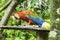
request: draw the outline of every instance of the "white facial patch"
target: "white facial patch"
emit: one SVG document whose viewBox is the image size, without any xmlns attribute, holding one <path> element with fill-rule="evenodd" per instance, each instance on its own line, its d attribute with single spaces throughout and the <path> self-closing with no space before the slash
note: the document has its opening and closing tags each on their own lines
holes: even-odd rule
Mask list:
<svg viewBox="0 0 60 40">
<path fill-rule="evenodd" d="M 15 14 L 14 16 L 19 19 L 20 18 L 18 14 Z"/>
</svg>

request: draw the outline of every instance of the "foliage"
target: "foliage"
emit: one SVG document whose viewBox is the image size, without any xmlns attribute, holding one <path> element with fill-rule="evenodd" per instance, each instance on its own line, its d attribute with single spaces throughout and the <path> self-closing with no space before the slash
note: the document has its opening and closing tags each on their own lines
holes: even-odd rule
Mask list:
<svg viewBox="0 0 60 40">
<path fill-rule="evenodd" d="M 24 10 L 30 10 L 35 11 L 39 17 L 39 18 L 43 17 L 47 22 L 50 22 L 49 15 L 50 17 L 49 13 L 50 14 L 49 1 L 49 0 L 44 2 L 44 6 L 43 4 L 44 8 L 41 7 L 41 3 L 40 5 L 39 2 L 41 0 L 28 0 L 27 2 L 31 2 L 29 3 L 31 4 L 25 7 L 27 8 L 23 9 L 24 4 L 23 6 L 23 3 L 26 4 L 26 2 L 27 1 L 25 1 L 17 5 L 17 6 L 13 12 L 16 12 Z M 36 33 L 33 31 L 26 30 L 28 31 L 22 30 L 24 31 L 20 30 L 11 30 L 3 29 L 5 30 L 1 33 L 4 35 L 5 39 L 6 40 L 36 40 Z M 11 14 L 8 22 L 7 25 L 8 26 L 14 26 L 19 25 L 20 21 L 21 20 L 12 20 Z M 0 0 L 0 8 L 8 2 L 8 0 Z M 3 16 L 6 9 L 1 12 L 0 13 L 0 21 L 2 19 L 2 15 Z M 43 9 L 43 10 L 42 11 L 42 9 Z"/>
</svg>

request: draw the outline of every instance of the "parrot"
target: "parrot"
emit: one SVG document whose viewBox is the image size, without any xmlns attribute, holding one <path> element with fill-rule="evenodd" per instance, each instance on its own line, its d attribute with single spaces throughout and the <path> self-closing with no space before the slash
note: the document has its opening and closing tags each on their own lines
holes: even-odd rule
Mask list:
<svg viewBox="0 0 60 40">
<path fill-rule="evenodd" d="M 40 27 L 48 29 L 52 28 L 51 27 L 49 23 L 45 22 L 45 20 L 39 17 L 38 14 L 32 11 L 28 10 L 23 10 L 25 11 L 19 12 L 14 13 L 12 17 L 17 19 L 21 19 L 26 21 L 27 22 L 31 25 L 35 24 L 39 26 Z"/>
<path fill-rule="evenodd" d="M 47 29 L 51 29 L 51 27 L 50 23 L 46 22 L 45 21 L 44 19 L 39 17 L 37 14 L 37 13 L 32 14 L 34 15 L 26 15 L 27 18 L 33 20 L 31 21 L 36 22 L 34 23 L 40 26 L 38 27 L 46 28 Z"/>
<path fill-rule="evenodd" d="M 34 14 L 34 12 L 29 10 L 25 10 L 25 11 L 13 13 L 12 16 L 13 19 L 19 19 L 20 20 L 21 19 L 29 23 L 29 25 L 36 24 L 30 19 L 26 18 L 25 14 L 26 15 L 29 14 L 27 15 Z"/>
</svg>

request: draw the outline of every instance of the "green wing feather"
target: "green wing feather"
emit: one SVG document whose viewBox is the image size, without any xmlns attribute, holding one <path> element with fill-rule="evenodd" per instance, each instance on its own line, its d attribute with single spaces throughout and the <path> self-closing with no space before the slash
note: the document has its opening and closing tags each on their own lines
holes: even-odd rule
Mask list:
<svg viewBox="0 0 60 40">
<path fill-rule="evenodd" d="M 26 16 L 31 16 L 32 18 L 36 18 L 40 19 L 40 15 L 39 17 L 37 13 L 32 13 L 34 14 L 26 14 Z"/>
</svg>

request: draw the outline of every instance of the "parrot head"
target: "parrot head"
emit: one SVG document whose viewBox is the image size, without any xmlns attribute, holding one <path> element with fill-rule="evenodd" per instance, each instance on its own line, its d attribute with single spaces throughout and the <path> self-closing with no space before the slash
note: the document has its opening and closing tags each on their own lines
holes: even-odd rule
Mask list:
<svg viewBox="0 0 60 40">
<path fill-rule="evenodd" d="M 51 29 L 51 25 L 49 23 L 45 22 L 42 24 L 42 28 Z"/>
<path fill-rule="evenodd" d="M 20 18 L 18 14 L 19 13 L 16 13 L 12 14 L 12 16 L 13 20 L 18 19 Z"/>
</svg>

